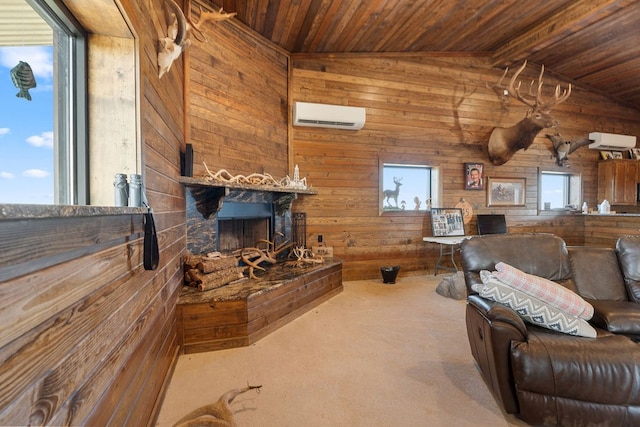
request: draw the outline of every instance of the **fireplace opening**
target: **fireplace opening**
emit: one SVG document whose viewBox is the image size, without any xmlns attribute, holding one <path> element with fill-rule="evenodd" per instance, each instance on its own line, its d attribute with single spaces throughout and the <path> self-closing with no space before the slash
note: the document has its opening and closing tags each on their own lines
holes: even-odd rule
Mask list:
<svg viewBox="0 0 640 427">
<path fill-rule="evenodd" d="M 227 254 L 239 249 L 250 247 L 255 247 L 257 242 L 261 240 L 265 240 L 272 241 L 274 233 L 274 211 L 273 204 L 265 203 L 225 202 L 217 215 L 217 250 L 223 253 Z"/>
</svg>

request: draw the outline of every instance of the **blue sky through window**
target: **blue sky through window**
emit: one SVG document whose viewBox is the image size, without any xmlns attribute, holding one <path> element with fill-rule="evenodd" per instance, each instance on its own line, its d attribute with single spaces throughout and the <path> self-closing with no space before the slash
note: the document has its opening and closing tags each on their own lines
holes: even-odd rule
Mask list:
<svg viewBox="0 0 640 427">
<path fill-rule="evenodd" d="M 47 204 L 54 204 L 53 116 L 53 67 L 52 46 L 0 47 L 0 203 Z M 32 97 L 32 102 L 15 96 L 20 90 L 14 86 L 9 71 L 20 62 L 25 61 L 31 66 L 38 86 L 29 90 Z"/>
</svg>

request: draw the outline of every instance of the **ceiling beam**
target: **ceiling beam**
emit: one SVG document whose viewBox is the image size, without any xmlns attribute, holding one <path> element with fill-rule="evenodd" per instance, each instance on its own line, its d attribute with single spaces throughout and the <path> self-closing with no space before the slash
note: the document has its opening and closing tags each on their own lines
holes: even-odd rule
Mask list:
<svg viewBox="0 0 640 427">
<path fill-rule="evenodd" d="M 615 0 L 580 0 L 559 11 L 554 15 L 540 22 L 524 33 L 496 50 L 492 58 L 492 66 L 497 67 L 505 67 L 528 58 L 532 54 L 542 50 L 574 33 L 591 25 L 636 0 L 619 1 Z"/>
</svg>

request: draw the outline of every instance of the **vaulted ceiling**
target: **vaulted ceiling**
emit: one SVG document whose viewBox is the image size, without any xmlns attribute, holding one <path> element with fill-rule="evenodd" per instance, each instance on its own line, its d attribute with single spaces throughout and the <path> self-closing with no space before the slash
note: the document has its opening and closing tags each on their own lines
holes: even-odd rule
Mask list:
<svg viewBox="0 0 640 427">
<path fill-rule="evenodd" d="M 634 0 L 305 0 L 202 0 L 230 12 L 237 12 L 236 19 L 291 53 L 394 52 L 443 52 L 484 53 L 491 56 L 494 67 L 511 66 L 526 59 L 534 63 L 544 65 L 547 71 L 576 84 L 604 94 L 624 104 L 640 110 L 640 1 Z"/>
</svg>

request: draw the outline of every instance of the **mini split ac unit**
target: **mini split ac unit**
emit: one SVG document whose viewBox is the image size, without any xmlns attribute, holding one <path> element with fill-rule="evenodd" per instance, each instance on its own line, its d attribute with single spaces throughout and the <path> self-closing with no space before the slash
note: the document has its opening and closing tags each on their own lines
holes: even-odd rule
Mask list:
<svg viewBox="0 0 640 427">
<path fill-rule="evenodd" d="M 302 102 L 295 102 L 293 112 L 293 126 L 305 126 L 329 128 L 356 130 L 360 129 L 364 126 L 366 117 L 365 110 L 366 108 Z"/>
<path fill-rule="evenodd" d="M 596 132 L 589 133 L 589 139 L 593 141 L 589 146 L 590 149 L 607 150 L 624 150 L 635 147 L 636 143 L 636 137 L 634 136 Z"/>
</svg>

